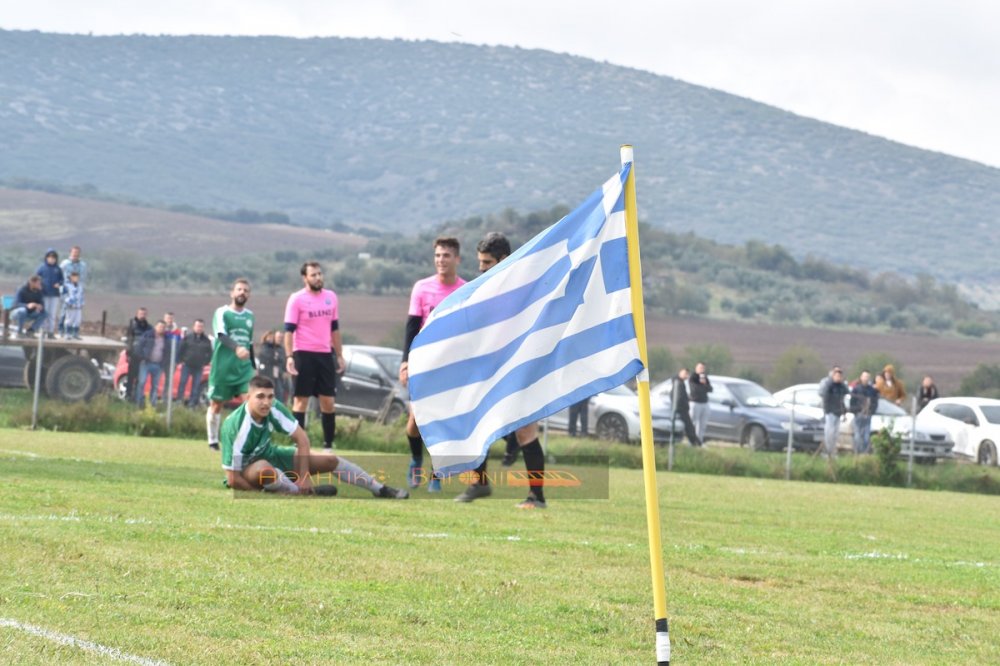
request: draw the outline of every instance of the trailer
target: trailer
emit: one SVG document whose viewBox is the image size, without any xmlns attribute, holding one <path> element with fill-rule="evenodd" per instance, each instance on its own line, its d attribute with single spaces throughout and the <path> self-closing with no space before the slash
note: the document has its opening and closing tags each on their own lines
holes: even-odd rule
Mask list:
<svg viewBox="0 0 1000 666">
<path fill-rule="evenodd" d="M 123 342 L 99 335 L 82 335 L 80 341 L 60 338 L 40 340 L 37 336 L 27 337 L 15 336 L 16 327 L 12 328 L 7 320 L 9 313 L 4 311 L 3 321 L 0 325 L 0 347 L 21 347 L 26 360 L 23 372 L 24 385 L 33 390 L 38 375 L 42 391 L 49 397 L 70 402 L 89 400 L 102 388 L 102 384 L 109 386 L 107 368 L 113 368 L 121 352 L 126 347 Z M 39 355 L 41 359 L 41 375 L 37 373 Z"/>
</svg>

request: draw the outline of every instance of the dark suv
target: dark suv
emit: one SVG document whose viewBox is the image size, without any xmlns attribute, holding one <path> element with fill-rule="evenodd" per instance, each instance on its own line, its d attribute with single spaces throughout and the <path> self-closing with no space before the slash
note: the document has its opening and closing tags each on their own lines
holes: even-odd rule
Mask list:
<svg viewBox="0 0 1000 666">
<path fill-rule="evenodd" d="M 399 384 L 398 374 L 403 352 L 399 350 L 383 347 L 356 345 L 343 345 L 343 352 L 346 368 L 340 378 L 336 400 L 338 413 L 373 418 L 386 422 L 394 422 L 408 412 L 409 399 L 408 390 Z"/>
</svg>

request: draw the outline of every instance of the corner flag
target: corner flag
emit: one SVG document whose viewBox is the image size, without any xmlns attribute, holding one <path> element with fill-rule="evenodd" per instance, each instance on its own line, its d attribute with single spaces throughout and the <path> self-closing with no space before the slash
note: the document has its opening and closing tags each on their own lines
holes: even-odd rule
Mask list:
<svg viewBox="0 0 1000 666">
<path fill-rule="evenodd" d="M 630 161 L 580 206 L 489 271 L 455 291 L 436 308 L 412 344 L 409 357 L 409 391 L 417 423 L 437 471 L 447 475 L 478 467 L 497 438 L 600 392 L 622 384 L 643 370 L 633 318 L 623 188 L 632 166 Z"/>
</svg>

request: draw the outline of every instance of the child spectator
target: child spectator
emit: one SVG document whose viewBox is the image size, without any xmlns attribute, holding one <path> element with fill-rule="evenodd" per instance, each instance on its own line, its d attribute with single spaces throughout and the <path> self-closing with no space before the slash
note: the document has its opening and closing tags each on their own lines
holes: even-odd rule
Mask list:
<svg viewBox="0 0 1000 666">
<path fill-rule="evenodd" d="M 80 331 L 84 301 L 84 290 L 78 271 L 74 271 L 69 274 L 69 281 L 63 284 L 61 288 L 63 311 L 65 316 L 64 323 L 64 339 L 81 340 Z"/>
</svg>

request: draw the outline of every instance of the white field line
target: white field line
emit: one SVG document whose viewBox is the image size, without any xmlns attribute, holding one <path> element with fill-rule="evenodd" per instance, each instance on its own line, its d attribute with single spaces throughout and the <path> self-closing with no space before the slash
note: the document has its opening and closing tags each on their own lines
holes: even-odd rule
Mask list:
<svg viewBox="0 0 1000 666">
<path fill-rule="evenodd" d="M 76 457 L 69 457 L 53 455 L 47 455 L 26 451 L 7 449 L 0 449 L 0 454 L 5 454 L 36 459 L 60 460 L 64 460 L 81 463 L 105 464 L 103 460 L 89 459 L 84 459 Z"/>
<path fill-rule="evenodd" d="M 127 653 L 115 648 L 102 645 L 33 625 L 6 618 L 0 618 L 0 627 L 9 628 L 42 638 L 58 644 L 77 648 L 112 659 L 145 666 L 166 666 L 167 662 L 147 658 Z"/>
</svg>

